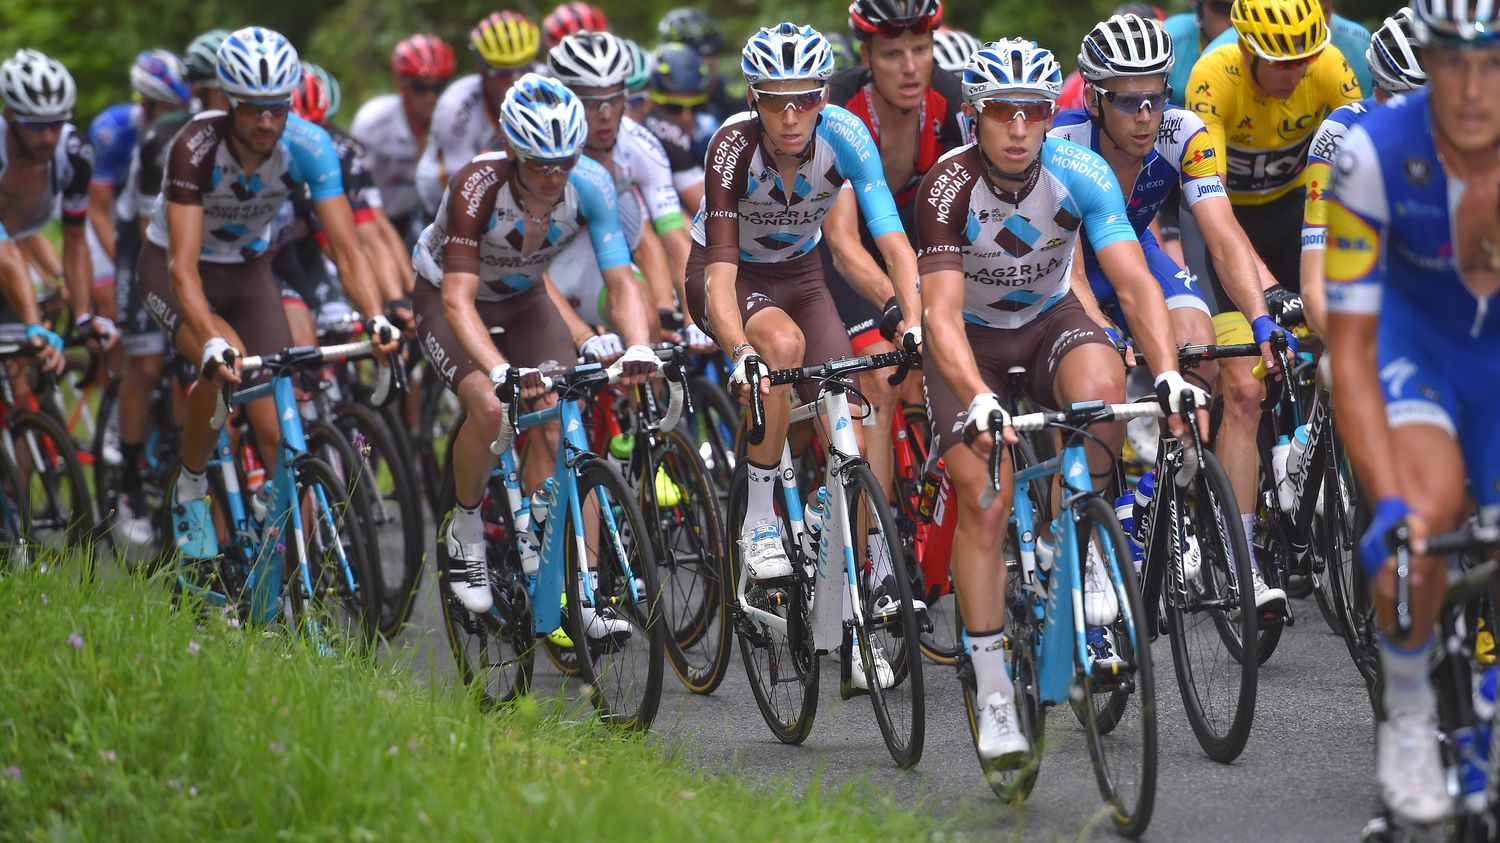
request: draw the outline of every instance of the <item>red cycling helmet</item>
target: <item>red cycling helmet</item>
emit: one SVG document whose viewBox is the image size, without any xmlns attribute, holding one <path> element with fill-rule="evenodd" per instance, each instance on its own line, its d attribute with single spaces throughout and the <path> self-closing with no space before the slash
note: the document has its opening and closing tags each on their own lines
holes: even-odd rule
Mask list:
<svg viewBox="0 0 1500 843">
<path fill-rule="evenodd" d="M 455 56 L 451 47 L 442 39 L 434 35 L 417 33 L 410 36 L 396 45 L 391 56 L 392 73 L 401 78 L 443 79 L 452 76 L 456 68 Z"/>
<path fill-rule="evenodd" d="M 544 18 L 542 24 L 544 45 L 549 49 L 556 46 L 564 38 L 580 31 L 603 32 L 609 31 L 609 26 L 604 13 L 599 7 L 583 2 L 568 2 L 557 7 Z"/>
<path fill-rule="evenodd" d="M 315 124 L 323 125 L 328 115 L 331 103 L 328 89 L 321 74 L 313 72 L 305 72 L 308 66 L 304 65 L 304 72 L 299 83 L 292 93 L 291 102 L 292 110 L 300 117 Z"/>
<path fill-rule="evenodd" d="M 876 35 L 890 38 L 898 37 L 904 32 L 926 33 L 937 28 L 942 23 L 943 11 L 941 0 L 855 0 L 848 6 L 848 19 L 851 32 L 857 39 L 866 40 Z"/>
</svg>

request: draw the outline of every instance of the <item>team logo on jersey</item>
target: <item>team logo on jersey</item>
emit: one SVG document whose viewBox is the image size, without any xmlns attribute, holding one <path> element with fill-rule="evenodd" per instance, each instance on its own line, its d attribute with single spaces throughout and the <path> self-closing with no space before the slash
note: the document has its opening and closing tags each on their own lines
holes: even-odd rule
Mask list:
<svg viewBox="0 0 1500 843">
<path fill-rule="evenodd" d="M 1335 201 L 1329 203 L 1328 214 L 1327 254 L 1325 258 L 1325 270 L 1327 279 L 1332 282 L 1350 282 L 1362 279 L 1374 268 L 1377 260 L 1377 248 L 1378 236 L 1374 229 L 1358 215 Z"/>
<path fill-rule="evenodd" d="M 1430 184 L 1432 176 L 1431 164 L 1424 158 L 1417 155 L 1406 159 L 1403 166 L 1403 175 L 1408 183 L 1417 188 L 1425 188 Z"/>
<path fill-rule="evenodd" d="M 1036 242 L 1041 232 L 1025 217 L 1019 214 L 1013 214 L 1005 220 L 995 238 L 995 242 L 1008 253 L 1014 257 L 1024 257 L 1034 251 Z"/>
<path fill-rule="evenodd" d="M 1203 82 L 1195 89 L 1194 94 L 1206 97 L 1210 97 L 1212 96 L 1210 84 L 1207 82 Z"/>
<path fill-rule="evenodd" d="M 1247 115 L 1237 124 L 1236 129 L 1249 130 L 1253 130 L 1254 128 L 1251 118 Z"/>
<path fill-rule="evenodd" d="M 1322 114 L 1304 114 L 1295 120 L 1285 119 L 1281 120 L 1278 126 L 1278 134 L 1283 140 L 1294 141 L 1306 134 L 1308 124 L 1315 119 L 1321 119 Z"/>
</svg>

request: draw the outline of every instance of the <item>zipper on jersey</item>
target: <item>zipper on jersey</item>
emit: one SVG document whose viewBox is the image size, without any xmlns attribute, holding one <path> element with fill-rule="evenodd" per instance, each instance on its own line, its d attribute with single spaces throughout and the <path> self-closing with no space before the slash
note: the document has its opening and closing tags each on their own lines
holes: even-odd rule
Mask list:
<svg viewBox="0 0 1500 843">
<path fill-rule="evenodd" d="M 1477 305 L 1475 318 L 1471 327 L 1470 336 L 1474 339 L 1478 339 L 1487 316 L 1489 306 L 1489 302 L 1493 295 L 1488 296 L 1475 296 Z"/>
</svg>

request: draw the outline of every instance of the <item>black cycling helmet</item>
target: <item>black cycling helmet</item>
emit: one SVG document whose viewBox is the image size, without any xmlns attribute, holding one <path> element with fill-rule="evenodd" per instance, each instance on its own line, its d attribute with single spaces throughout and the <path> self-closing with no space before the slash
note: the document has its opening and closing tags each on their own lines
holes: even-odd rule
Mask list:
<svg viewBox="0 0 1500 843">
<path fill-rule="evenodd" d="M 848 7 L 848 16 L 850 30 L 857 39 L 866 40 L 876 35 L 893 38 L 905 32 L 925 33 L 934 30 L 941 24 L 943 13 L 941 0 L 853 0 Z"/>
<path fill-rule="evenodd" d="M 705 56 L 716 55 L 723 52 L 725 45 L 723 34 L 717 21 L 705 11 L 694 7 L 679 7 L 669 11 L 659 20 L 657 31 L 661 43 L 675 42 L 689 45 Z"/>
<path fill-rule="evenodd" d="M 651 58 L 650 98 L 656 103 L 696 106 L 706 101 L 712 89 L 713 81 L 707 62 L 694 47 L 682 43 L 669 43 L 659 46 Z"/>
</svg>

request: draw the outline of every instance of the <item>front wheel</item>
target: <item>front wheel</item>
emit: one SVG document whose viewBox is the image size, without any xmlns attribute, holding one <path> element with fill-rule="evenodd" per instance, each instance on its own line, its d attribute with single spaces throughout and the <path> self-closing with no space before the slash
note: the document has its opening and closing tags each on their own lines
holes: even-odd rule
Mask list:
<svg viewBox="0 0 1500 843">
<path fill-rule="evenodd" d="M 296 464 L 297 485 L 294 505 L 301 508 L 301 536 L 289 524 L 283 528 L 287 570 L 294 617 L 309 636 L 320 643 L 342 645 L 360 653 L 374 643 L 378 631 L 374 589 L 369 571 L 369 555 L 365 537 L 372 535 L 373 519 L 364 498 L 348 494 L 346 481 L 327 463 L 315 458 L 304 458 Z"/>
</svg>

